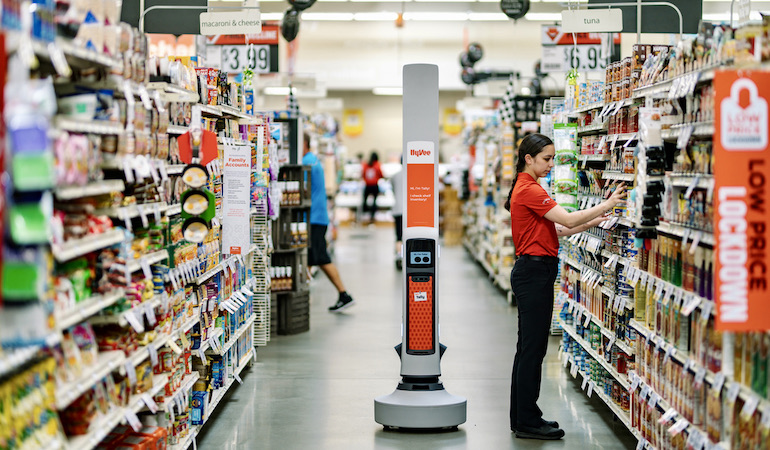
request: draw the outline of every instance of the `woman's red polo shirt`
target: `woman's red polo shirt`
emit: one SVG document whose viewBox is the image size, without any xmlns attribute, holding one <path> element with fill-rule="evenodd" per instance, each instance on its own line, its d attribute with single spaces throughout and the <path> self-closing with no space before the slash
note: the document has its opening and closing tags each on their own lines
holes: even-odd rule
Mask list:
<svg viewBox="0 0 770 450">
<path fill-rule="evenodd" d="M 536 181 L 528 173 L 519 173 L 511 198 L 512 237 L 517 255 L 558 256 L 559 243 L 554 222 L 547 219 L 543 216 L 557 204 Z"/>
</svg>

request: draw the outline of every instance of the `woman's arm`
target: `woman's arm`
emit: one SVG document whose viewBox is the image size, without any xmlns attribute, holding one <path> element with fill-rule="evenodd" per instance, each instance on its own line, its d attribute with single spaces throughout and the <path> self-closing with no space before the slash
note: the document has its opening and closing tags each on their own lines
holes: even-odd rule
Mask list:
<svg viewBox="0 0 770 450">
<path fill-rule="evenodd" d="M 571 213 L 567 212 L 564 208 L 558 205 L 554 207 L 544 215 L 545 218 L 565 227 L 571 229 L 587 223 L 612 209 L 623 199 L 625 192 L 625 183 L 623 183 L 616 188 L 611 197 L 598 205 L 588 209 L 576 211 Z"/>
<path fill-rule="evenodd" d="M 593 227 L 597 226 L 609 218 L 606 216 L 602 215 L 582 225 L 572 228 L 568 228 L 562 225 L 557 224 L 556 226 L 557 236 L 561 237 L 570 236 L 587 230 Z"/>
</svg>

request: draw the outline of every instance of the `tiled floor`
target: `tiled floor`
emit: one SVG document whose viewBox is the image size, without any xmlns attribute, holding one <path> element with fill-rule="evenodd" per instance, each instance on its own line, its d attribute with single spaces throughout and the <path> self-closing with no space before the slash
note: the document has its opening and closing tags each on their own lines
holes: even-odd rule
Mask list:
<svg viewBox="0 0 770 450">
<path fill-rule="evenodd" d="M 462 247 L 442 248 L 439 277 L 441 326 L 441 342 L 449 347 L 442 361 L 442 380 L 448 392 L 468 398 L 467 421 L 455 432 L 421 433 L 386 431 L 374 421 L 373 398 L 393 391 L 399 380 L 399 360 L 392 347 L 400 342 L 400 273 L 394 269 L 392 230 L 381 228 L 340 229 L 335 258 L 347 288 L 358 304 L 342 314 L 329 314 L 326 309 L 336 300 L 336 291 L 320 272 L 311 285 L 311 331 L 295 336 L 275 336 L 267 347 L 258 349 L 258 362 L 243 375 L 244 383 L 227 396 L 198 439 L 198 449 L 509 449 L 634 449 L 636 440 L 597 397 L 590 399 L 580 390 L 580 378 L 573 380 L 557 359 L 558 338 L 553 338 L 544 370 L 543 385 L 539 404 L 548 419 L 559 421 L 567 436 L 561 441 L 534 441 L 517 439 L 510 431 L 508 421 L 508 399 L 516 333 L 516 311 Z"/>
</svg>

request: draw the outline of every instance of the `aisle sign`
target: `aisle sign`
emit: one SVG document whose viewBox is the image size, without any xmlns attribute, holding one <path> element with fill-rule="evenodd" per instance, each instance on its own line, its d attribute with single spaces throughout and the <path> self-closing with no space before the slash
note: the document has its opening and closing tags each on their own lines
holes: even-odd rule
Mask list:
<svg viewBox="0 0 770 450">
<path fill-rule="evenodd" d="M 245 9 L 240 11 L 212 12 L 205 12 L 200 14 L 200 34 L 206 36 L 212 35 L 253 34 L 261 32 L 262 24 L 259 9 Z"/>
<path fill-rule="evenodd" d="M 226 143 L 224 147 L 223 192 L 222 253 L 236 255 L 246 253 L 251 246 L 250 215 L 251 198 L 250 194 L 251 178 L 251 147 L 247 145 L 232 145 Z"/>
<path fill-rule="evenodd" d="M 770 114 L 768 103 L 770 96 L 770 72 L 738 70 L 717 71 L 714 81 L 716 102 L 716 114 L 714 144 L 714 223 L 716 247 L 715 267 L 716 328 L 721 331 L 770 331 L 770 302 L 767 302 L 770 273 L 770 251 L 768 245 L 770 186 L 770 146 L 769 142 Z"/>
<path fill-rule="evenodd" d="M 585 10 L 562 10 L 562 31 L 571 33 L 586 32 L 590 33 L 613 32 L 622 32 L 623 24 L 622 10 L 618 9 L 587 9 Z"/>
<path fill-rule="evenodd" d="M 255 73 L 276 73 L 279 69 L 279 54 L 278 47 L 280 32 L 278 25 L 263 25 L 258 33 L 220 35 L 207 37 L 207 60 L 212 61 L 213 65 L 220 64 L 218 68 L 229 73 L 240 73 L 249 68 Z"/>
<path fill-rule="evenodd" d="M 221 47 L 221 70 L 231 73 L 242 73 L 245 69 L 249 69 L 256 73 L 262 74 L 272 72 L 271 67 L 271 46 L 267 45 L 226 45 Z"/>
<path fill-rule="evenodd" d="M 586 32 L 570 33 L 564 32 L 560 25 L 544 25 L 541 29 L 541 42 L 542 46 L 541 67 L 542 72 L 566 72 L 572 67 L 582 71 L 604 71 L 607 64 L 607 58 L 606 54 L 609 49 L 602 46 L 602 36 L 607 33 L 590 33 Z M 612 33 L 612 50 L 613 60 L 617 60 L 617 56 L 620 52 L 620 33 Z"/>
<path fill-rule="evenodd" d="M 407 181 L 406 199 L 407 213 L 407 222 L 406 227 L 437 227 L 435 211 L 434 185 L 436 157 L 433 141 L 409 141 L 407 145 Z"/>
</svg>

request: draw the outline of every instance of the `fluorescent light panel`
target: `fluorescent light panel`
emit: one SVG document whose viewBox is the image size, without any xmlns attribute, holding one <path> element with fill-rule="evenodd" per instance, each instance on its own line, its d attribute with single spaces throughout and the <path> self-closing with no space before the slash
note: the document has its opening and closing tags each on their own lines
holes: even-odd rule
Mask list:
<svg viewBox="0 0 770 450">
<path fill-rule="evenodd" d="M 375 87 L 372 91 L 374 95 L 380 95 L 399 96 L 403 95 L 403 91 L 401 87 Z"/>
<path fill-rule="evenodd" d="M 285 96 L 289 95 L 289 87 L 265 87 L 263 90 L 264 95 Z"/>
<path fill-rule="evenodd" d="M 306 12 L 301 14 L 301 20 L 314 21 L 353 21 L 353 13 L 341 13 L 334 12 L 320 13 Z"/>
<path fill-rule="evenodd" d="M 358 21 L 393 21 L 397 19 L 399 13 L 393 12 L 374 12 L 370 13 L 354 13 L 353 20 Z"/>
<path fill-rule="evenodd" d="M 467 13 L 443 12 L 407 12 L 403 14 L 405 20 L 414 21 L 464 21 L 468 19 Z"/>
<path fill-rule="evenodd" d="M 561 21 L 562 18 L 561 13 L 527 13 L 524 18 L 531 21 Z"/>
<path fill-rule="evenodd" d="M 502 12 L 498 13 L 476 13 L 472 12 L 468 14 L 468 19 L 472 21 L 506 21 L 510 19 Z"/>
<path fill-rule="evenodd" d="M 260 15 L 260 19 L 264 21 L 278 21 L 282 20 L 284 14 L 282 13 L 261 13 Z"/>
</svg>

